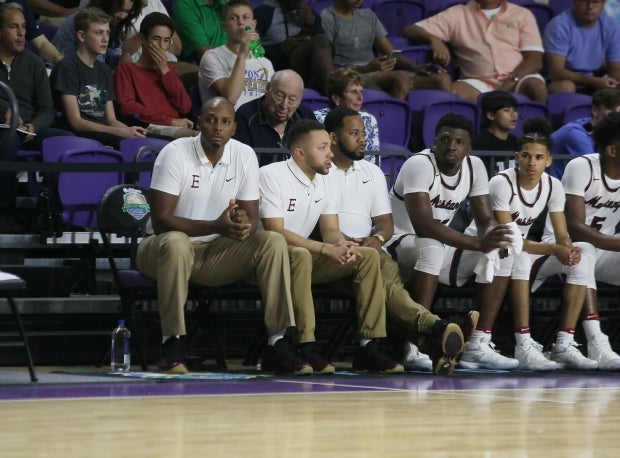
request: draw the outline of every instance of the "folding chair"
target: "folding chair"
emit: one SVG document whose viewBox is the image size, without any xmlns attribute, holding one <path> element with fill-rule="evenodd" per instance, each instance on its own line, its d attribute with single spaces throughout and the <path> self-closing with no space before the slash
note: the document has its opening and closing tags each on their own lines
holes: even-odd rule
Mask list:
<svg viewBox="0 0 620 458">
<path fill-rule="evenodd" d="M 135 341 L 142 370 L 147 370 L 147 335 L 145 326 L 136 304 L 142 301 L 157 301 L 157 281 L 145 275 L 136 268 L 135 260 L 139 239 L 143 237 L 146 224 L 150 215 L 150 201 L 148 188 L 133 184 L 119 184 L 108 189 L 101 199 L 97 211 L 98 228 L 104 249 L 121 302 L 121 314 L 126 320 L 133 333 L 132 337 Z M 214 323 L 209 314 L 209 305 L 216 289 L 190 283 L 188 300 L 195 300 L 199 303 L 195 313 L 197 324 L 191 327 L 187 339 L 188 344 L 204 322 Z M 125 268 L 119 267 L 119 246 L 111 243 L 111 235 L 127 239 L 129 246 L 129 266 Z M 226 370 L 224 346 L 217 335 L 215 345 L 215 357 L 217 369 Z M 217 322 L 210 328 L 217 331 Z M 123 251 L 128 251 L 125 244 Z"/>
<path fill-rule="evenodd" d="M 18 333 L 20 340 L 3 342 L 3 346 L 8 347 L 23 347 L 24 349 L 31 382 L 37 382 L 37 378 L 35 372 L 29 344 L 23 325 L 19 311 L 14 301 L 13 296 L 14 292 L 25 288 L 25 282 L 20 278 L 12 274 L 0 272 L 0 295 L 6 298 L 8 304 L 12 314 L 16 322 Z"/>
</svg>

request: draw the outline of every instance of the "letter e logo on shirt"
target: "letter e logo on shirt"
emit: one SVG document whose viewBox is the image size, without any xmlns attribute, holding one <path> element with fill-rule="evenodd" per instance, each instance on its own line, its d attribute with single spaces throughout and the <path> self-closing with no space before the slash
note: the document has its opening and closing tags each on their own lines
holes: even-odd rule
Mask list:
<svg viewBox="0 0 620 458">
<path fill-rule="evenodd" d="M 287 211 L 292 212 L 295 210 L 296 199 L 295 198 L 291 198 L 289 201 L 289 205 Z"/>
<path fill-rule="evenodd" d="M 199 175 L 192 175 L 192 179 L 191 188 L 199 188 Z"/>
</svg>

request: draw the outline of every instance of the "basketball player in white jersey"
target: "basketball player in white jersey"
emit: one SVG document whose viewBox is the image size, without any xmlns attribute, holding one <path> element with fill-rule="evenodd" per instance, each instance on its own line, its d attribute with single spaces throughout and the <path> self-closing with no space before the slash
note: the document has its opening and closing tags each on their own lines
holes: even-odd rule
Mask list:
<svg viewBox="0 0 620 458">
<path fill-rule="evenodd" d="M 585 297 L 585 287 L 588 268 L 587 263 L 581 261 L 581 249 L 573 246 L 568 236 L 564 211 L 564 191 L 560 182 L 546 173 L 545 169 L 551 164 L 552 128 L 545 119 L 533 118 L 524 123 L 524 136 L 518 140 L 519 149 L 515 154 L 516 167 L 497 174 L 490 180 L 489 189 L 495 218 L 501 224 L 515 223 L 523 240 L 523 252 L 500 259 L 500 266 L 493 281 L 494 297 L 488 296 L 481 303 L 481 320 L 459 363 L 464 368 L 544 370 L 556 370 L 560 365 L 574 369 L 592 369 L 597 367 L 597 363 L 584 357 L 573 344 L 574 329 Z M 552 353 L 552 361 L 542 354 L 542 346 L 532 339 L 529 326 L 530 290 L 530 274 L 533 268 L 539 273 L 539 280 L 533 285 L 535 290 L 547 277 L 558 274 L 566 275 L 563 291 L 563 306 L 560 318 L 560 329 Z M 514 358 L 507 358 L 494 351 L 491 339 L 491 332 L 498 312 L 507 289 L 509 281 L 516 344 Z M 456 251 L 452 260 L 444 263 L 440 277 L 442 283 L 449 279 L 456 280 L 457 286 L 467 280 L 473 273 L 472 265 L 477 261 L 478 253 Z M 531 227 L 540 214 L 547 210 L 553 232 L 558 243 L 543 243 L 526 239 Z"/>
<path fill-rule="evenodd" d="M 414 300 L 430 310 L 437 286 L 439 274 L 446 245 L 473 251 L 487 252 L 510 242 L 511 230 L 504 226 L 497 226 L 492 214 L 488 192 L 488 176 L 483 163 L 478 157 L 470 157 L 473 126 L 470 120 L 461 115 L 447 114 L 439 120 L 435 130 L 436 135 L 433 147 L 411 157 L 404 163 L 390 192 L 394 223 L 394 234 L 386 245 L 388 251 L 399 264 L 400 274 Z M 451 228 L 449 224 L 461 203 L 468 198 L 470 199 L 473 214 L 481 236 L 464 234 Z"/>
<path fill-rule="evenodd" d="M 601 330 L 598 312 L 598 301 L 596 289 L 596 281 L 620 286 L 620 235 L 615 231 L 620 219 L 620 113 L 612 112 L 595 127 L 593 136 L 601 154 L 590 154 L 573 159 L 567 164 L 562 181 L 566 194 L 566 216 L 569 232 L 573 240 L 586 243 L 575 243 L 583 248 L 582 257 L 588 262 L 589 268 L 586 297 L 582 311 L 583 327 L 587 342 L 587 358 L 597 361 L 600 370 L 620 370 L 620 356 L 611 350 L 608 338 Z M 550 239 L 549 231 L 546 227 L 544 239 Z"/>
</svg>

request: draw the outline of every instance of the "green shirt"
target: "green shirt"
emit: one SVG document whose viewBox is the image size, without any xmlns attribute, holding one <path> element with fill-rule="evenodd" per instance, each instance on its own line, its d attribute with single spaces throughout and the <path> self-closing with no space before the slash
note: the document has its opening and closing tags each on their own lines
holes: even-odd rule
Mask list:
<svg viewBox="0 0 620 458">
<path fill-rule="evenodd" d="M 227 33 L 222 29 L 221 22 L 221 17 L 222 7 L 226 2 L 226 0 L 214 0 L 213 5 L 207 5 L 204 0 L 178 0 L 175 5 L 173 13 L 173 18 L 176 30 L 182 40 L 183 46 L 181 55 L 181 59 L 188 60 L 196 60 L 194 53 L 200 48 L 205 46 L 216 47 L 223 45 L 227 42 Z"/>
</svg>

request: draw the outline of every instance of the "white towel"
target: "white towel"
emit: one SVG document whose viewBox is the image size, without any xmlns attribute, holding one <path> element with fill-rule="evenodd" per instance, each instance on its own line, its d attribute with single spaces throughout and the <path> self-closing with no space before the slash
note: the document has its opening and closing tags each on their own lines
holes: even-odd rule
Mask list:
<svg viewBox="0 0 620 458">
<path fill-rule="evenodd" d="M 499 249 L 497 248 L 482 254 L 474 269 L 474 273 L 476 274 L 476 282 L 487 284 L 492 282 L 496 272 L 499 267 L 500 258 L 499 257 Z M 523 243 L 522 235 L 518 226 L 515 222 L 511 222 L 505 225 L 512 230 L 513 234 L 509 238 L 511 239 L 510 244 L 506 247 L 508 251 L 508 255 L 514 255 L 518 254 L 522 251 Z"/>
</svg>

